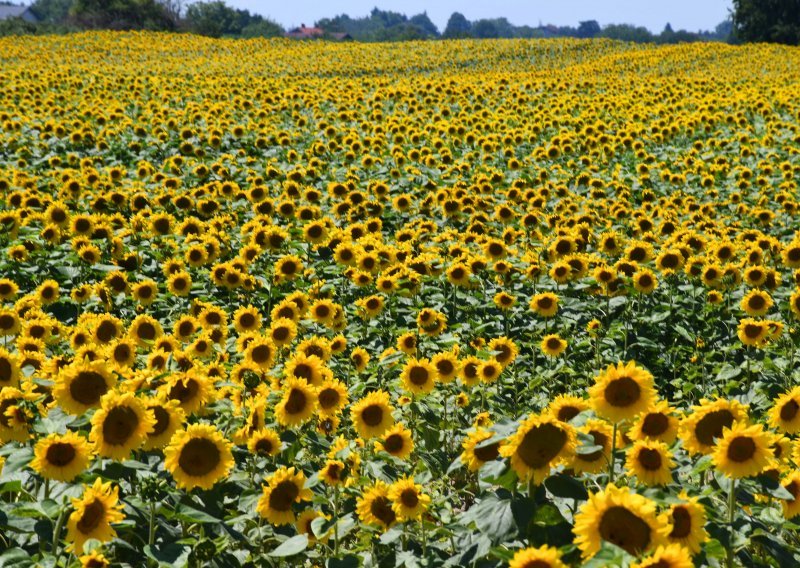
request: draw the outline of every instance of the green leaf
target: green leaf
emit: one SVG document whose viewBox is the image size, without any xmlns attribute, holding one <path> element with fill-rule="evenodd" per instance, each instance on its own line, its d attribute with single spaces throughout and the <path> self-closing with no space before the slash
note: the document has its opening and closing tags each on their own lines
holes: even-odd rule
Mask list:
<svg viewBox="0 0 800 568">
<path fill-rule="evenodd" d="M 0 555 L 0 568 L 26 568 L 35 564 L 31 558 L 30 554 L 20 548 L 16 547 L 7 550 Z"/>
<path fill-rule="evenodd" d="M 570 476 L 560 474 L 549 477 L 544 481 L 544 485 L 547 490 L 556 497 L 572 499 L 583 501 L 588 499 L 588 493 L 586 489 L 580 481 Z"/>
<path fill-rule="evenodd" d="M 174 518 L 187 522 L 194 523 L 219 523 L 220 520 L 206 513 L 184 503 L 179 503 L 175 506 L 174 513 Z"/>
<path fill-rule="evenodd" d="M 188 546 L 184 546 L 176 543 L 169 543 L 162 545 L 145 545 L 143 550 L 146 556 L 156 562 L 158 566 L 163 568 L 187 566 L 191 550 Z"/>
<path fill-rule="evenodd" d="M 471 508 L 462 515 L 462 521 L 466 524 L 474 522 L 479 531 L 496 542 L 507 540 L 517 531 L 510 499 L 501 499 L 496 495 L 490 495 Z"/>
<path fill-rule="evenodd" d="M 354 555 L 350 554 L 340 558 L 329 558 L 326 564 L 327 568 L 358 568 L 360 564 L 359 558 Z"/>
<path fill-rule="evenodd" d="M 776 480 L 766 475 L 761 475 L 756 478 L 756 481 L 760 484 L 761 493 L 769 495 L 778 499 L 787 500 L 792 500 L 794 499 L 793 495 Z"/>
<path fill-rule="evenodd" d="M 308 537 L 305 533 L 300 535 L 297 535 L 288 539 L 281 544 L 274 550 L 267 555 L 275 557 L 282 557 L 291 556 L 300 552 L 306 549 L 308 545 Z"/>
</svg>

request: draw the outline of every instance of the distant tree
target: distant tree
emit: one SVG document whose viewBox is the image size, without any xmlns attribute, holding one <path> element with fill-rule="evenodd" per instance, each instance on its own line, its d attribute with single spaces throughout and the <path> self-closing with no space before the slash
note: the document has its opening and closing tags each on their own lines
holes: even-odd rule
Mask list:
<svg viewBox="0 0 800 568">
<path fill-rule="evenodd" d="M 446 25 L 446 27 L 442 35 L 445 38 L 452 39 L 470 37 L 472 25 L 463 14 L 454 11 L 451 15 Z"/>
<path fill-rule="evenodd" d="M 409 19 L 409 23 L 423 31 L 425 35 L 436 37 L 439 37 L 439 31 L 435 24 L 431 21 L 426 12 L 413 16 Z"/>
<path fill-rule="evenodd" d="M 185 23 L 189 30 L 194 33 L 211 37 L 219 37 L 241 32 L 239 21 L 240 15 L 233 9 L 220 0 L 200 1 L 189 5 L 186 12 Z"/>
<path fill-rule="evenodd" d="M 506 18 L 498 18 L 494 19 L 483 19 L 475 21 L 472 25 L 472 36 L 476 38 L 509 38 L 514 37 L 515 33 L 514 26 L 511 25 Z"/>
<path fill-rule="evenodd" d="M 748 42 L 772 42 L 793 45 L 800 45 L 800 0 L 733 0 L 733 35 L 738 40 Z"/>
<path fill-rule="evenodd" d="M 262 19 L 261 21 L 250 23 L 244 26 L 241 31 L 241 36 L 246 38 L 265 37 L 282 37 L 285 31 L 281 25 L 268 19 Z"/>
<path fill-rule="evenodd" d="M 41 22 L 52 23 L 61 23 L 67 20 L 72 4 L 72 0 L 37 0 L 31 4 L 31 11 L 38 17 Z"/>
<path fill-rule="evenodd" d="M 733 32 L 733 20 L 729 18 L 718 24 L 715 28 L 714 33 L 717 39 L 724 41 L 728 41 L 730 39 Z"/>
<path fill-rule="evenodd" d="M 600 35 L 607 38 L 623 41 L 641 43 L 645 43 L 654 41 L 653 35 L 647 28 L 634 26 L 627 24 L 612 24 L 604 27 Z"/>
<path fill-rule="evenodd" d="M 601 32 L 601 28 L 599 24 L 596 20 L 589 20 L 580 22 L 577 32 L 577 37 L 582 38 L 591 38 L 596 36 Z"/>
<path fill-rule="evenodd" d="M 73 0 L 69 13 L 69 19 L 80 26 L 89 29 L 116 29 L 120 30 L 131 29 L 167 30 L 174 29 L 175 25 L 162 5 L 154 0 Z"/>
</svg>

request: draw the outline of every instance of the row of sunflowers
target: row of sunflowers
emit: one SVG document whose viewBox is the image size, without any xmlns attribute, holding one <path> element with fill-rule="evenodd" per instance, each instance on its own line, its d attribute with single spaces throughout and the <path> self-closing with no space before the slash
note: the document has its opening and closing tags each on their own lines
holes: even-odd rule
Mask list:
<svg viewBox="0 0 800 568">
<path fill-rule="evenodd" d="M 425 42 L 389 45 L 210 39 L 184 35 L 111 32 L 0 39 L 0 453 L 0 566 L 422 566 L 601 567 L 779 566 L 800 563 L 800 383 L 796 369 L 800 311 L 800 157 L 800 51 L 792 47 L 697 44 L 660 47 L 582 40 Z"/>
</svg>

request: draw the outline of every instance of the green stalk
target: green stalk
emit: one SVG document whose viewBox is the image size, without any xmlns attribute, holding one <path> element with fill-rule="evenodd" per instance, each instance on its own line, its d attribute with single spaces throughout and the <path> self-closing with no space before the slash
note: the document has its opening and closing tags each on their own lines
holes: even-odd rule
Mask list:
<svg viewBox="0 0 800 568">
<path fill-rule="evenodd" d="M 613 426 L 612 441 L 612 445 L 609 463 L 609 482 L 613 484 L 615 479 L 615 457 L 617 437 L 617 422 L 614 422 Z"/>
<path fill-rule="evenodd" d="M 732 568 L 734 565 L 734 554 L 733 547 L 734 527 L 733 525 L 735 517 L 735 503 L 736 483 L 736 479 L 731 479 L 731 485 L 728 497 L 728 521 L 730 533 L 730 541 L 727 548 L 726 561 L 726 568 Z"/>
</svg>

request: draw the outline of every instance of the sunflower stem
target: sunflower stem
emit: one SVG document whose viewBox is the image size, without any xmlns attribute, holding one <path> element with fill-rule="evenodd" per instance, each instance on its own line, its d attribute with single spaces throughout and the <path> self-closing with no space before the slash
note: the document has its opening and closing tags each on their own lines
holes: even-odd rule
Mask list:
<svg viewBox="0 0 800 568">
<path fill-rule="evenodd" d="M 612 444 L 610 457 L 609 464 L 609 483 L 614 483 L 615 477 L 615 458 L 617 435 L 617 422 L 614 422 L 613 426 L 612 439 Z"/>
<path fill-rule="evenodd" d="M 338 517 L 338 487 L 334 485 L 333 490 L 333 511 L 334 523 L 333 527 L 334 531 L 334 556 L 338 557 L 339 550 Z"/>
<path fill-rule="evenodd" d="M 153 546 L 155 537 L 155 517 L 156 507 L 154 502 L 150 502 L 149 520 L 148 543 L 149 546 Z"/>
<path fill-rule="evenodd" d="M 67 510 L 66 504 L 62 509 L 57 519 L 53 534 L 52 545 L 52 551 L 54 555 L 59 547 L 60 540 L 60 536 L 62 529 Z M 58 555 L 60 557 L 60 550 Z"/>
<path fill-rule="evenodd" d="M 47 500 L 49 499 L 50 491 L 50 480 L 49 478 L 45 478 L 44 485 L 44 499 Z"/>
<path fill-rule="evenodd" d="M 728 544 L 726 558 L 726 568 L 732 568 L 734 565 L 734 555 L 733 546 L 734 530 L 735 508 L 736 479 L 731 479 L 731 483 L 728 498 L 728 522 L 730 534 L 730 541 Z"/>
</svg>

